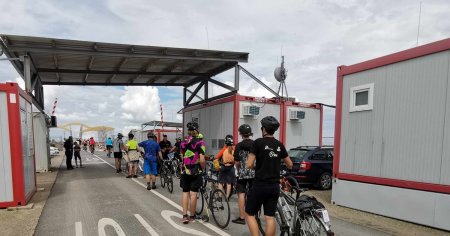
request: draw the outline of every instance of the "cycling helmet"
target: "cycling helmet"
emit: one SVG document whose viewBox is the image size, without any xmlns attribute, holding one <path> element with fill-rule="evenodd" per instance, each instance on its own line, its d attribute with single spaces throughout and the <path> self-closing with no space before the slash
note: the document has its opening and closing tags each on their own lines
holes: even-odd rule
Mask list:
<svg viewBox="0 0 450 236">
<path fill-rule="evenodd" d="M 274 132 L 279 129 L 280 124 L 276 118 L 272 116 L 266 116 L 261 120 L 261 124 L 266 130 L 266 131 L 270 132 Z"/>
<path fill-rule="evenodd" d="M 189 122 L 188 124 L 187 122 L 187 126 L 188 130 L 198 130 L 198 123 L 194 122 Z"/>
<path fill-rule="evenodd" d="M 121 133 L 119 133 L 117 134 L 118 138 L 122 138 L 123 136 L 123 134 Z"/>
<path fill-rule="evenodd" d="M 233 136 L 231 135 L 226 135 L 225 140 L 225 145 L 230 146 L 234 144 L 233 140 Z"/>
<path fill-rule="evenodd" d="M 244 124 L 240 126 L 238 130 L 241 135 L 247 135 L 251 136 L 252 135 L 252 131 L 250 125 L 246 124 Z"/>
</svg>

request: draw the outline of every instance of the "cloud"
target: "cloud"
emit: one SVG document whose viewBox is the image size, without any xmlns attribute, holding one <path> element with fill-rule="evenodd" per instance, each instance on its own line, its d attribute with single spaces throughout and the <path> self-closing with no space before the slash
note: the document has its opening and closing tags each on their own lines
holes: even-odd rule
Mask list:
<svg viewBox="0 0 450 236">
<path fill-rule="evenodd" d="M 125 93 L 120 97 L 122 112 L 122 118 L 132 121 L 141 123 L 157 119 L 160 113 L 160 101 L 158 93 L 158 89 L 155 87 L 125 87 Z"/>
</svg>

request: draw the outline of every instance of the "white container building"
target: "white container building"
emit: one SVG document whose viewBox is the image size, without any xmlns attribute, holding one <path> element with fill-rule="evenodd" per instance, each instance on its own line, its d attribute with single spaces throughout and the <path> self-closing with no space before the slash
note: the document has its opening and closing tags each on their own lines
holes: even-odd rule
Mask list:
<svg viewBox="0 0 450 236">
<path fill-rule="evenodd" d="M 187 123 L 191 121 L 195 121 L 199 123 L 199 131 L 203 134 L 206 145 L 206 153 L 209 155 L 214 155 L 224 146 L 224 139 L 227 134 L 233 135 L 236 143 L 242 140 L 238 133 L 238 127 L 243 124 L 249 124 L 252 128 L 255 139 L 261 137 L 260 124 L 260 120 L 266 116 L 273 116 L 280 121 L 280 128 L 273 136 L 284 143 L 287 149 L 300 146 L 317 146 L 321 145 L 322 109 L 322 105 L 318 104 L 312 104 L 300 103 L 278 99 L 273 99 L 259 98 L 235 94 L 223 98 L 217 99 L 198 105 L 187 107 L 183 109 L 183 127 L 186 127 Z M 185 131 L 184 135 L 188 135 Z"/>
<path fill-rule="evenodd" d="M 336 204 L 403 220 L 443 229 L 450 230 L 450 72 L 450 38 L 350 66 L 338 66 L 337 75 L 334 179 L 332 194 L 332 201 Z"/>
</svg>

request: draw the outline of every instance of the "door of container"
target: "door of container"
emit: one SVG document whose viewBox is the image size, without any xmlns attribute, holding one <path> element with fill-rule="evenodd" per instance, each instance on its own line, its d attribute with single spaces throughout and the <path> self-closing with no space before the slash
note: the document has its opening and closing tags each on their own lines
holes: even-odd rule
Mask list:
<svg viewBox="0 0 450 236">
<path fill-rule="evenodd" d="M 23 166 L 24 184 L 25 196 L 28 196 L 35 188 L 35 176 L 34 153 L 33 135 L 32 116 L 32 108 L 30 103 L 26 101 L 23 97 L 20 96 L 20 108 L 21 130 L 22 149 L 23 161 Z"/>
<path fill-rule="evenodd" d="M 10 144 L 9 123 L 8 119 L 7 98 L 7 92 L 0 92 L 0 202 L 11 202 L 14 200 L 13 191 L 12 174 Z"/>
</svg>

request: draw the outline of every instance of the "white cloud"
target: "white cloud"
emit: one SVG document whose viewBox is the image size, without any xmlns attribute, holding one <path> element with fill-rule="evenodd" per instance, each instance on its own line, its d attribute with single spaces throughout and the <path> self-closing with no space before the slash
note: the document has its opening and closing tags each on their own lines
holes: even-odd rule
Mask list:
<svg viewBox="0 0 450 236">
<path fill-rule="evenodd" d="M 159 117 L 160 111 L 160 101 L 158 93 L 158 89 L 155 87 L 125 87 L 125 92 L 120 98 L 122 111 L 122 117 L 125 119 L 130 120 L 141 123 L 156 119 Z"/>
</svg>

